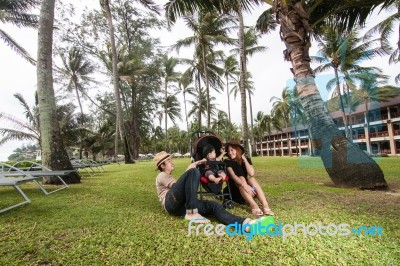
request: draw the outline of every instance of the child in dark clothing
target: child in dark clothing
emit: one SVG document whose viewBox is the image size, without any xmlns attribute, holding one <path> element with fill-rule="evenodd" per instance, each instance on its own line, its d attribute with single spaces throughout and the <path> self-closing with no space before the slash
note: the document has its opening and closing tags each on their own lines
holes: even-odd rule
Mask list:
<svg viewBox="0 0 400 266">
<path fill-rule="evenodd" d="M 225 181 L 226 177 L 226 173 L 218 167 L 220 165 L 212 162 L 218 161 L 221 161 L 223 156 L 224 156 L 225 152 L 222 152 L 217 158 L 215 149 L 212 145 L 208 144 L 203 148 L 203 156 L 206 157 L 202 160 L 205 162 L 205 172 L 204 176 L 216 184 Z"/>
</svg>

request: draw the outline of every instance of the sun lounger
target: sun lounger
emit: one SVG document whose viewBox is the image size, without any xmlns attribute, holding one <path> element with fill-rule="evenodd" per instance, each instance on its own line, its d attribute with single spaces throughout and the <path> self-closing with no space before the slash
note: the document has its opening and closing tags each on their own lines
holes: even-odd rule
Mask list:
<svg viewBox="0 0 400 266">
<path fill-rule="evenodd" d="M 19 188 L 19 184 L 30 182 L 34 182 L 46 196 L 63 189 L 67 188 L 68 186 L 61 177 L 69 174 L 75 170 L 52 171 L 45 167 L 39 164 L 35 165 L 36 169 L 41 166 L 42 171 L 24 171 L 14 166 L 9 165 L 4 163 L 0 163 L 2 171 L 0 174 L 0 186 L 12 186 L 20 195 L 24 200 L 24 201 L 6 208 L 1 209 L 0 213 L 7 211 L 16 207 L 30 203 L 30 201 L 23 191 Z M 45 188 L 39 181 L 43 179 L 43 177 L 48 177 L 50 176 L 54 176 L 58 178 L 61 182 L 62 186 L 58 188 L 51 191 L 46 190 Z"/>
</svg>

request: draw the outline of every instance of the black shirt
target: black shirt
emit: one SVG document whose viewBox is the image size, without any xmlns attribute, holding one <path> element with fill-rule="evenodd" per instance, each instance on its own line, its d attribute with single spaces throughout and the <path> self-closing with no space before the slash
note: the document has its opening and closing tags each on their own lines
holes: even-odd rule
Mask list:
<svg viewBox="0 0 400 266">
<path fill-rule="evenodd" d="M 243 176 L 247 181 L 248 175 L 248 174 L 243 160 L 241 164 L 238 164 L 237 162 L 230 159 L 229 159 L 225 161 L 227 168 L 230 167 L 231 167 L 236 176 Z M 246 156 L 246 158 L 249 164 L 252 165 L 252 163 L 251 159 Z"/>
</svg>

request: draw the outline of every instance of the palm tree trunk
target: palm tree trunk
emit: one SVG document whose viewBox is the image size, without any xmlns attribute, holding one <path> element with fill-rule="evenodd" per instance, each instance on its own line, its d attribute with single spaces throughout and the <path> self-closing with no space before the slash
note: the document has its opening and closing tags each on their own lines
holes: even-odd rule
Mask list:
<svg viewBox="0 0 400 266">
<path fill-rule="evenodd" d="M 83 119 L 84 113 L 83 115 L 83 110 L 80 98 L 77 84 L 75 79 L 74 78 L 73 82 L 75 90 L 78 103 L 80 108 L 81 114 L 81 125 L 83 128 Z M 81 137 L 80 141 L 79 152 L 79 159 L 82 159 L 83 147 L 83 140 Z"/>
<path fill-rule="evenodd" d="M 186 96 L 185 89 L 183 89 L 184 106 L 185 110 L 185 117 L 187 129 L 187 133 L 189 134 L 189 125 L 188 118 L 187 109 Z M 191 145 L 190 140 L 189 138 L 188 145 L 188 150 L 190 150 Z"/>
<path fill-rule="evenodd" d="M 195 74 L 197 75 L 197 84 L 199 99 L 199 105 L 198 122 L 198 126 L 199 126 L 198 130 L 201 130 L 202 125 L 201 112 L 202 107 L 201 104 L 202 103 L 201 98 L 201 86 L 200 75 L 199 73 Z"/>
<path fill-rule="evenodd" d="M 109 30 L 112 55 L 112 60 L 113 82 L 114 90 L 116 105 L 116 123 L 118 127 L 120 134 L 120 139 L 123 141 L 125 137 L 125 133 L 123 125 L 122 109 L 121 104 L 121 100 L 119 88 L 119 78 L 117 64 L 117 54 L 115 40 L 114 31 L 111 12 L 109 4 L 109 0 L 100 0 L 100 4 L 105 12 Z M 117 150 L 117 144 L 116 146 L 116 152 Z M 125 144 L 124 146 L 125 150 Z"/>
<path fill-rule="evenodd" d="M 207 128 L 210 129 L 211 118 L 210 99 L 209 87 L 208 74 L 206 59 L 206 52 L 204 44 L 201 45 L 202 53 L 202 58 L 204 70 L 205 82 L 206 89 L 207 105 Z"/>
<path fill-rule="evenodd" d="M 239 39 L 240 61 L 240 85 L 241 105 L 242 127 L 243 144 L 246 151 L 249 151 L 248 142 L 249 137 L 248 128 L 247 117 L 246 94 L 246 75 L 247 71 L 246 66 L 246 61 L 244 45 L 244 24 L 242 11 L 239 8 L 237 12 L 239 19 Z"/>
<path fill-rule="evenodd" d="M 366 108 L 365 115 L 365 119 L 366 125 L 367 125 L 365 134 L 366 138 L 366 142 L 367 152 L 368 154 L 372 154 L 371 147 L 370 137 L 370 133 L 369 124 L 370 126 L 369 117 L 369 112 L 368 103 L 368 99 L 366 99 L 365 102 L 365 110 Z"/>
<path fill-rule="evenodd" d="M 167 152 L 167 145 L 168 139 L 167 134 L 167 125 L 168 113 L 167 106 L 168 92 L 167 90 L 168 86 L 168 82 L 165 78 L 165 93 L 164 110 L 164 116 L 165 122 L 164 120 L 165 126 L 165 149 Z"/>
<path fill-rule="evenodd" d="M 340 106 L 342 113 L 343 122 L 344 124 L 345 134 L 348 139 L 350 139 L 349 135 L 348 124 L 346 115 L 343 102 L 342 95 L 340 89 L 339 78 L 338 74 L 338 70 L 336 66 L 335 65 L 334 70 L 336 82 L 336 89 L 340 102 Z"/>
<path fill-rule="evenodd" d="M 39 111 L 42 151 L 42 164 L 53 170 L 74 170 L 65 149 L 60 130 L 56 113 L 56 104 L 53 86 L 52 61 L 53 28 L 54 24 L 54 16 L 55 0 L 42 0 L 38 29 L 37 81 L 38 89 Z M 80 183 L 80 177 L 76 172 L 63 178 L 66 183 Z M 47 183 L 60 184 L 59 178 L 45 178 L 43 182 Z"/>
<path fill-rule="evenodd" d="M 328 113 L 324 105 L 314 80 L 314 75 L 310 67 L 310 58 L 308 52 L 310 45 L 310 27 L 308 20 L 307 14 L 301 1 L 296 1 L 294 6 L 285 5 L 283 0 L 277 0 L 273 8 L 281 27 L 279 31 L 287 49 L 284 51 L 285 59 L 292 62 L 292 69 L 297 85 L 298 94 L 313 137 L 316 143 L 316 148 L 320 150 L 322 159 L 325 167 L 330 177 L 335 184 L 342 186 L 356 187 L 368 189 L 386 189 L 387 185 L 382 171 L 374 160 L 345 138 L 337 128 Z"/>
<path fill-rule="evenodd" d="M 250 90 L 248 90 L 249 102 L 250 115 L 251 123 L 251 131 L 250 129 L 251 135 L 251 142 L 253 146 L 254 147 L 255 147 L 254 134 L 253 130 L 254 130 L 253 118 L 252 103 L 251 95 Z"/>
<path fill-rule="evenodd" d="M 118 161 L 118 147 L 119 143 L 118 139 L 120 138 L 118 138 L 119 132 L 119 126 L 117 122 L 115 126 L 116 127 L 115 129 L 114 144 L 114 155 L 117 161 Z"/>
<path fill-rule="evenodd" d="M 230 99 L 229 84 L 229 79 L 227 75 L 226 78 L 226 85 L 227 93 L 228 109 L 228 118 L 230 123 L 231 123 L 231 119 L 230 104 Z"/>
</svg>

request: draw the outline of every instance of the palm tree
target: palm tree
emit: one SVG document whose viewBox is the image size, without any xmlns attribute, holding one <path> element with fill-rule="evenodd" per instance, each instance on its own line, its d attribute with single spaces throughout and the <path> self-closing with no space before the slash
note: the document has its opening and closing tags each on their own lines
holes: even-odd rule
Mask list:
<svg viewBox="0 0 400 266">
<path fill-rule="evenodd" d="M 370 123 L 369 118 L 369 103 L 387 101 L 391 98 L 399 95 L 400 91 L 398 87 L 387 85 L 388 77 L 384 75 L 380 72 L 372 72 L 368 73 L 367 72 L 352 76 L 353 78 L 361 82 L 358 90 L 353 90 L 354 96 L 364 102 L 365 108 L 365 119 L 367 126 L 366 138 L 367 142 L 367 152 L 371 155 L 371 147 L 369 133 L 369 127 Z"/>
<path fill-rule="evenodd" d="M 189 111 L 188 116 L 193 116 L 196 118 L 194 119 L 198 121 L 198 126 L 197 130 L 201 129 L 201 124 L 200 122 L 203 115 L 206 116 L 207 114 L 206 101 L 207 103 L 206 93 L 205 89 L 201 87 L 200 91 L 196 91 L 195 99 L 188 102 L 192 105 L 192 107 Z M 211 111 L 211 115 L 215 115 L 215 105 L 213 102 L 215 101 L 215 97 L 210 97 L 210 101 L 209 103 Z"/>
<path fill-rule="evenodd" d="M 164 78 L 164 89 L 165 97 L 164 108 L 165 130 L 165 149 L 167 150 L 168 129 L 167 124 L 168 116 L 167 114 L 168 102 L 167 102 L 169 98 L 168 91 L 168 86 L 169 82 L 178 82 L 181 74 L 175 70 L 176 66 L 179 64 L 179 60 L 173 57 L 169 57 L 165 54 L 162 60 L 162 75 Z"/>
<path fill-rule="evenodd" d="M 179 60 L 183 63 L 191 65 L 182 75 L 194 82 L 195 86 L 195 90 L 192 95 L 201 95 L 201 79 L 205 84 L 205 76 L 203 64 L 203 61 L 201 57 L 200 49 L 196 49 L 193 59 L 183 59 Z M 221 57 L 221 53 L 218 51 L 209 52 L 206 56 L 208 81 L 211 86 L 217 91 L 219 91 L 219 88 L 223 88 L 223 82 L 221 76 L 223 73 L 223 69 L 216 64 L 220 61 L 217 57 Z M 208 109 L 208 101 L 203 101 L 198 104 L 204 104 L 204 107 L 199 105 L 199 109 L 206 107 L 206 113 Z M 198 122 L 200 129 L 202 126 L 202 119 L 200 115 Z"/>
<path fill-rule="evenodd" d="M 235 75 L 238 75 L 238 62 L 233 55 L 230 55 L 225 59 L 224 64 L 224 74 L 226 81 L 226 87 L 228 106 L 228 118 L 230 123 L 231 121 L 230 101 L 230 94 L 229 85 L 230 81 L 229 81 L 232 77 L 233 79 Z"/>
<path fill-rule="evenodd" d="M 38 47 L 37 80 L 38 90 L 40 127 L 42 150 L 42 161 L 45 166 L 53 170 L 73 170 L 72 165 L 64 146 L 58 122 L 56 110 L 56 104 L 53 86 L 52 61 L 52 42 L 54 23 L 54 16 L 55 0 L 42 0 L 41 5 L 38 32 Z M 80 183 L 80 177 L 77 173 L 73 173 L 64 178 L 64 181 L 68 183 Z M 49 178 L 45 182 L 54 183 L 59 182 L 57 178 Z"/>
<path fill-rule="evenodd" d="M 256 137 L 258 137 L 260 144 L 260 153 L 262 157 L 263 155 L 263 139 L 265 132 L 269 132 L 267 133 L 271 134 L 272 127 L 271 126 L 271 116 L 269 115 L 264 114 L 262 111 L 259 111 L 256 115 L 255 121 L 256 123 L 255 132 Z M 269 156 L 269 149 L 267 149 L 268 153 Z"/>
<path fill-rule="evenodd" d="M 110 0 L 99 0 L 100 5 L 104 13 L 107 20 L 108 27 L 110 38 L 110 42 L 112 58 L 112 67 L 114 92 L 115 96 L 116 106 L 116 131 L 120 133 L 120 138 L 124 141 L 126 137 L 123 123 L 122 112 L 121 100 L 119 84 L 118 67 L 118 57 L 116 47 L 112 15 L 110 7 Z M 151 0 L 136 0 L 136 1 L 154 12 L 158 12 L 158 6 Z M 116 159 L 118 155 L 118 133 L 116 133 L 115 154 Z M 124 151 L 126 155 L 129 151 Z"/>
<path fill-rule="evenodd" d="M 218 109 L 216 117 L 213 119 L 211 128 L 214 133 L 215 131 L 218 136 L 219 136 L 222 129 L 228 126 L 230 122 L 229 121 L 226 112 L 219 110 Z"/>
<path fill-rule="evenodd" d="M 170 118 L 174 125 L 176 125 L 176 119 L 179 118 L 180 120 L 182 119 L 181 114 L 180 103 L 176 95 L 179 93 L 177 91 L 177 93 L 170 95 L 169 94 L 166 100 L 166 111 L 165 115 L 166 115 Z"/>
<path fill-rule="evenodd" d="M 353 29 L 349 32 L 343 31 L 334 26 L 332 22 L 328 22 L 322 29 L 322 34 L 318 41 L 319 52 L 320 56 L 315 56 L 311 59 L 322 64 L 313 70 L 317 74 L 330 69 L 334 69 L 335 79 L 334 77 L 336 93 L 339 97 L 339 101 L 347 139 L 351 140 L 351 135 L 349 131 L 347 118 L 344 107 L 340 85 L 339 71 L 343 74 L 356 69 L 359 72 L 364 71 L 368 71 L 372 68 L 361 67 L 360 63 L 367 59 L 372 59 L 376 56 L 381 56 L 385 54 L 383 49 L 379 48 L 372 48 L 375 40 L 370 41 L 366 40 L 362 41 L 358 36 L 358 29 Z M 333 86 L 327 85 L 327 89 L 329 89 Z"/>
<path fill-rule="evenodd" d="M 14 25 L 18 27 L 26 27 L 37 28 L 38 18 L 39 16 L 27 13 L 33 8 L 37 7 L 39 1 L 35 0 L 4 0 L 0 2 L 0 23 L 9 23 Z M 0 29 L 0 38 L 13 50 L 29 62 L 34 65 L 36 62 L 22 46 L 21 46 L 7 33 L 4 30 Z"/>
<path fill-rule="evenodd" d="M 67 58 L 62 52 L 60 56 L 62 60 L 63 68 L 59 69 L 61 75 L 68 79 L 68 84 L 67 89 L 71 91 L 74 90 L 75 92 L 82 116 L 83 116 L 83 110 L 79 92 L 84 92 L 83 82 L 93 81 L 94 80 L 88 76 L 94 72 L 94 67 L 91 62 L 86 60 L 85 56 L 81 50 L 77 47 L 72 47 L 67 54 Z"/>
<path fill-rule="evenodd" d="M 204 74 L 207 102 L 207 127 L 210 128 L 211 116 L 211 110 L 208 103 L 210 98 L 208 69 L 207 64 L 207 54 L 212 51 L 213 47 L 218 44 L 233 44 L 233 40 L 227 36 L 229 29 L 227 26 L 233 22 L 228 16 L 218 15 L 214 12 L 201 12 L 196 16 L 184 16 L 184 19 L 187 26 L 193 31 L 194 35 L 177 41 L 177 43 L 171 47 L 179 51 L 183 47 L 194 45 L 199 48 L 199 50 L 201 57 Z"/>
<path fill-rule="evenodd" d="M 369 30 L 366 34 L 367 38 L 377 32 L 380 34 L 381 47 L 391 54 L 389 61 L 390 64 L 394 63 L 395 64 L 400 61 L 400 33 L 397 29 L 398 36 L 397 43 L 397 47 L 392 48 L 390 44 L 391 37 L 396 27 L 395 23 L 400 21 L 400 0 L 396 0 L 394 1 L 386 1 L 389 3 L 385 9 L 390 10 L 395 10 L 398 11 L 390 15 L 384 19 L 379 23 Z M 395 78 L 396 83 L 400 85 L 400 72 Z M 400 28 L 400 25 L 397 25 L 398 29 Z"/>
<path fill-rule="evenodd" d="M 37 141 L 40 148 L 41 144 L 41 140 L 39 124 L 38 107 L 38 102 L 37 93 L 35 93 L 35 106 L 31 109 L 22 95 L 18 93 L 13 95 L 20 103 L 23 107 L 26 120 L 27 121 L 23 121 L 14 117 L 13 115 L 1 112 L 0 113 L 0 121 L 9 122 L 14 125 L 14 128 L 6 128 L 4 127 L 0 128 L 0 133 L 3 137 L 0 141 L 0 145 L 12 140 L 21 140 L 19 141 L 28 140 L 32 140 Z"/>
<path fill-rule="evenodd" d="M 244 54 L 244 58 L 246 61 L 246 65 L 250 57 L 257 53 L 265 51 L 267 48 L 266 46 L 262 46 L 258 45 L 258 40 L 261 36 L 261 34 L 257 33 L 254 27 L 250 27 L 244 34 L 243 47 Z M 246 88 L 245 90 L 248 92 L 250 108 L 251 130 L 252 132 L 253 130 L 253 120 L 252 103 L 250 89 Z M 247 80 L 251 77 L 248 73 L 248 75 L 245 75 L 246 79 L 244 83 L 245 86 L 250 86 L 251 82 Z M 241 49 L 240 48 L 236 48 L 230 51 L 236 54 L 240 54 Z M 254 136 L 252 136 L 252 143 L 254 143 Z"/>
<path fill-rule="evenodd" d="M 187 103 L 186 96 L 187 94 L 191 94 L 193 95 L 195 88 L 191 87 L 189 87 L 192 82 L 192 76 L 183 74 L 180 78 L 178 83 L 179 89 L 182 92 L 184 101 L 185 116 L 186 126 L 187 126 L 186 129 L 189 134 L 189 125 L 187 107 Z M 188 143 L 189 151 L 191 144 L 189 138 L 188 140 L 189 141 Z"/>
<path fill-rule="evenodd" d="M 289 91 L 287 87 L 285 87 L 282 92 L 282 94 L 281 98 L 273 96 L 270 100 L 270 102 L 272 102 L 273 109 L 272 110 L 272 116 L 279 119 L 283 125 L 281 123 L 280 127 L 283 128 L 289 128 L 290 126 L 290 95 Z M 286 135 L 288 146 L 289 156 L 291 156 L 291 141 L 289 136 L 289 132 L 287 132 Z"/>
</svg>

